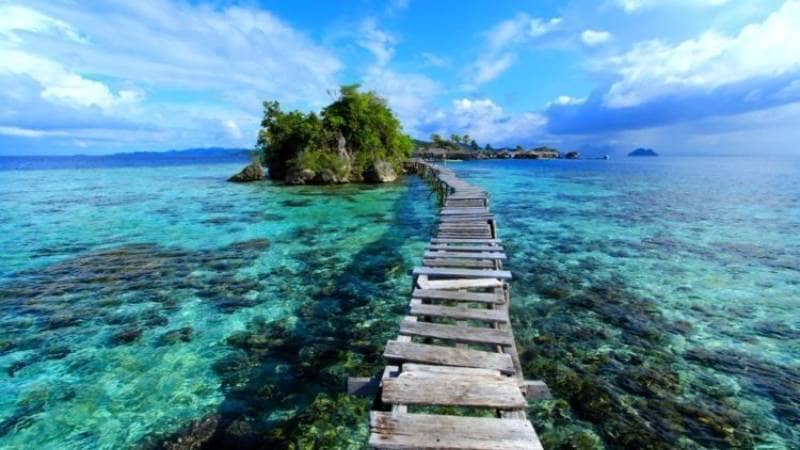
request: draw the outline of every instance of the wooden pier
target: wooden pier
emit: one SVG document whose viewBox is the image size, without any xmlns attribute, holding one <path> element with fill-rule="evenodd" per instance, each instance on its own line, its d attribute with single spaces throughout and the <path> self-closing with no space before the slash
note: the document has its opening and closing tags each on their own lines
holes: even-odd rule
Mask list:
<svg viewBox="0 0 800 450">
<path fill-rule="evenodd" d="M 486 192 L 457 178 L 454 172 L 416 159 L 411 165 L 417 174 L 431 182 L 442 200 L 437 232 L 424 253 L 422 266 L 413 269 L 413 287 L 407 315 L 401 323 L 398 337 L 385 345 L 384 357 L 390 362 L 379 379 L 351 379 L 349 389 L 353 393 L 368 393 L 377 390 L 375 409 L 370 414 L 370 447 L 383 449 L 542 449 L 541 443 L 526 414 L 527 401 L 550 395 L 544 383 L 524 380 L 509 319 L 509 281 L 513 275 L 502 267 L 507 257 L 497 233 L 496 221 L 489 208 L 489 198 Z"/>
</svg>

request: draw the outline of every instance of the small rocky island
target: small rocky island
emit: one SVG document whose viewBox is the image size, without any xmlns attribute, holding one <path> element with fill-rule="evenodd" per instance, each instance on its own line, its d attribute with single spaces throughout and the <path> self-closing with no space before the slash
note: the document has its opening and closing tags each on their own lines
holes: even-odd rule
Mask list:
<svg viewBox="0 0 800 450">
<path fill-rule="evenodd" d="M 339 97 L 319 113 L 294 111 L 284 112 L 277 101 L 264 102 L 264 114 L 257 140 L 257 150 L 268 170 L 269 178 L 292 185 L 313 184 L 336 184 L 354 182 L 382 183 L 394 181 L 402 169 L 402 164 L 410 158 L 413 145 L 411 138 L 403 133 L 401 124 L 383 99 L 372 92 L 359 92 L 358 85 L 341 86 Z M 254 162 L 230 181 L 247 181 L 260 178 L 258 168 L 261 162 Z"/>
<path fill-rule="evenodd" d="M 653 149 L 645 148 L 638 148 L 628 153 L 628 157 L 655 157 L 660 156 Z"/>
</svg>

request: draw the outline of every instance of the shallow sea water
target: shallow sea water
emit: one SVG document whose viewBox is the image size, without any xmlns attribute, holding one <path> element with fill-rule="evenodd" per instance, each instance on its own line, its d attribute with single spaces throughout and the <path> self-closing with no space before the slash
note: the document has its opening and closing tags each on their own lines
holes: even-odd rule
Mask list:
<svg viewBox="0 0 800 450">
<path fill-rule="evenodd" d="M 190 166 L 1 171 L 0 180 L 0 448 L 158 448 L 180 436 L 207 436 L 206 448 L 363 448 L 369 401 L 343 395 L 346 376 L 369 376 L 380 370 L 383 343 L 395 335 L 408 298 L 410 269 L 418 262 L 433 228 L 435 200 L 416 176 L 388 186 L 290 187 L 225 183 L 240 163 Z M 547 380 L 555 399 L 536 403 L 529 413 L 547 448 L 800 448 L 800 236 L 800 161 L 734 158 L 661 158 L 600 161 L 494 161 L 453 163 L 450 167 L 490 192 L 510 261 L 514 328 L 527 377 Z"/>
<path fill-rule="evenodd" d="M 601 440 L 612 446 L 635 448 L 715 447 L 800 448 L 800 182 L 800 161 L 792 159 L 720 158 L 626 158 L 607 161 L 493 161 L 450 164 L 461 176 L 489 190 L 515 278 L 512 285 L 514 327 L 528 377 L 544 378 L 556 394 L 556 400 L 538 405 L 531 414 L 546 445 L 596 446 Z"/>
<path fill-rule="evenodd" d="M 235 184 L 224 181 L 242 164 L 66 170 L 0 171 L 0 246 L 3 250 L 0 283 L 0 448 L 99 448 L 152 447 L 193 420 L 212 414 L 219 429 L 232 423 L 247 430 L 230 434 L 235 442 L 263 443 L 263 430 L 299 413 L 322 392 L 343 391 L 345 377 L 362 373 L 379 363 L 380 347 L 395 332 L 410 286 L 407 274 L 430 235 L 435 204 L 427 187 L 414 177 L 390 186 L 301 187 L 291 188 L 262 184 Z M 279 327 L 287 341 L 261 339 Z M 363 442 L 366 423 L 352 440 Z M 371 366 L 362 360 L 364 353 L 373 360 Z"/>
</svg>

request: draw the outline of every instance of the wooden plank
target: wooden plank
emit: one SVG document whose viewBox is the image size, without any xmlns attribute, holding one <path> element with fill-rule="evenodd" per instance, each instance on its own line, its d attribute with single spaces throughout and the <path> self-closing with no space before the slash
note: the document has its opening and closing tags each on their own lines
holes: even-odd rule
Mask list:
<svg viewBox="0 0 800 450">
<path fill-rule="evenodd" d="M 439 211 L 441 215 L 447 215 L 482 214 L 486 214 L 490 213 L 489 208 L 483 208 L 480 207 L 476 208 L 443 208 Z"/>
<path fill-rule="evenodd" d="M 476 234 L 482 234 L 491 233 L 491 227 L 487 224 L 481 224 L 465 223 L 463 224 L 443 224 L 437 227 L 437 235 L 444 233 Z"/>
<path fill-rule="evenodd" d="M 382 391 L 382 402 L 390 404 L 459 406 L 464 406 L 506 409 L 521 409 L 526 407 L 527 403 L 518 386 L 515 378 L 497 374 L 474 373 L 470 374 L 415 371 L 411 372 L 403 370 L 398 377 L 384 380 Z"/>
<path fill-rule="evenodd" d="M 464 252 L 468 251 L 473 252 L 497 252 L 504 251 L 503 247 L 499 246 L 477 245 L 467 245 L 445 244 L 432 244 L 428 246 L 428 250 L 435 251 L 455 251 Z"/>
<path fill-rule="evenodd" d="M 471 238 L 491 238 L 491 228 L 479 229 L 473 228 L 461 229 L 453 227 L 455 228 L 450 228 L 438 229 L 436 233 L 436 237 L 453 237 L 460 238 L 458 237 Z M 453 235 L 451 236 L 445 236 L 447 235 Z"/>
<path fill-rule="evenodd" d="M 485 207 L 485 200 L 472 200 L 462 199 L 464 200 L 457 199 L 453 200 L 447 199 L 444 204 L 445 207 Z"/>
<path fill-rule="evenodd" d="M 493 260 L 457 259 L 430 258 L 423 260 L 423 266 L 427 267 L 458 268 L 489 269 L 494 269 L 496 264 Z"/>
<path fill-rule="evenodd" d="M 504 286 L 504 281 L 497 279 L 481 279 L 471 278 L 469 279 L 455 279 L 433 280 L 417 280 L 418 286 L 423 289 L 433 289 L 435 290 L 481 288 L 494 287 L 498 288 Z"/>
<path fill-rule="evenodd" d="M 476 222 L 465 222 L 443 223 L 439 224 L 438 229 L 441 230 L 448 230 L 452 229 L 461 230 L 467 229 L 482 230 L 490 230 L 489 224 L 485 222 L 478 221 Z"/>
<path fill-rule="evenodd" d="M 484 224 L 490 222 L 488 221 L 494 220 L 494 216 L 490 215 L 452 215 L 450 216 L 441 216 L 438 218 L 439 222 L 444 224 L 455 223 L 480 223 Z"/>
<path fill-rule="evenodd" d="M 508 354 L 441 346 L 409 342 L 388 341 L 383 354 L 385 358 L 391 360 L 444 365 L 450 366 L 483 368 L 497 370 L 504 373 L 513 374 L 515 370 L 513 362 Z"/>
<path fill-rule="evenodd" d="M 463 244 L 501 244 L 502 241 L 499 239 L 468 239 L 464 238 L 460 239 L 452 239 L 432 238 L 431 241 L 432 244 L 456 244 L 454 243 Z"/>
<path fill-rule="evenodd" d="M 489 322 L 500 322 L 507 323 L 509 319 L 507 313 L 501 310 L 442 306 L 438 305 L 421 304 L 419 305 L 412 305 L 410 309 L 410 314 L 416 316 L 439 317 L 466 320 L 475 320 Z"/>
<path fill-rule="evenodd" d="M 412 298 L 442 300 L 448 300 L 466 302 L 471 302 L 491 304 L 498 304 L 503 302 L 503 298 L 494 293 L 482 293 L 459 291 L 435 290 L 419 289 L 415 289 L 412 293 Z"/>
<path fill-rule="evenodd" d="M 492 369 L 480 368 L 460 367 L 436 365 L 413 363 L 403 363 L 401 372 L 421 372 L 427 374 L 464 375 L 463 376 L 477 375 L 478 376 L 487 375 L 496 377 L 500 376 L 500 372 Z"/>
<path fill-rule="evenodd" d="M 437 338 L 450 340 L 456 342 L 482 344 L 511 345 L 513 342 L 513 335 L 506 330 L 491 328 L 469 327 L 459 327 L 451 325 L 438 324 L 423 322 L 414 322 L 403 320 L 400 327 L 400 334 L 412 336 Z"/>
<path fill-rule="evenodd" d="M 488 194 L 484 192 L 474 193 L 466 193 L 468 192 L 460 193 L 457 192 L 452 194 L 448 195 L 447 199 L 458 200 L 485 200 L 488 198 Z"/>
<path fill-rule="evenodd" d="M 413 275 L 422 275 L 443 277 L 480 278 L 494 278 L 506 280 L 511 279 L 511 272 L 504 270 L 457 269 L 439 268 L 415 267 L 413 270 Z"/>
<path fill-rule="evenodd" d="M 505 253 L 499 252 L 461 252 L 456 248 L 452 248 L 452 250 L 448 248 L 447 251 L 427 251 L 423 254 L 425 258 L 439 258 L 462 259 L 479 259 L 502 260 L 507 259 Z"/>
<path fill-rule="evenodd" d="M 473 232 L 465 233 L 451 232 L 441 232 L 437 233 L 437 237 L 448 238 L 457 238 L 461 237 L 478 238 L 489 238 L 492 236 L 491 232 L 487 232 L 477 233 Z"/>
<path fill-rule="evenodd" d="M 371 435 L 368 442 L 371 447 L 382 449 L 424 449 L 453 450 L 457 449 L 478 450 L 494 449 L 499 450 L 543 450 L 538 438 L 529 420 L 507 420 L 501 419 L 422 414 L 410 414 L 400 417 L 394 417 L 388 412 L 371 411 L 370 416 Z"/>
</svg>

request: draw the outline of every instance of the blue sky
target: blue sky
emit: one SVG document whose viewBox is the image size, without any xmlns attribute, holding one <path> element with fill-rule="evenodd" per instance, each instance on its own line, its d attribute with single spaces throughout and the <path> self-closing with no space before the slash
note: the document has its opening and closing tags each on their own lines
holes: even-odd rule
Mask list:
<svg viewBox="0 0 800 450">
<path fill-rule="evenodd" d="M 482 144 L 531 146 L 545 144 L 562 148 L 615 152 L 647 145 L 668 154 L 800 153 L 800 0 L 640 0 L 440 1 L 402 0 L 214 2 L 153 0 L 130 2 L 59 0 L 0 1 L 0 154 L 85 154 L 214 146 L 253 147 L 264 100 L 278 99 L 285 108 L 317 109 L 331 101 L 339 84 L 359 83 L 386 98 L 412 136 L 426 139 L 432 132 L 468 134 Z"/>
</svg>

